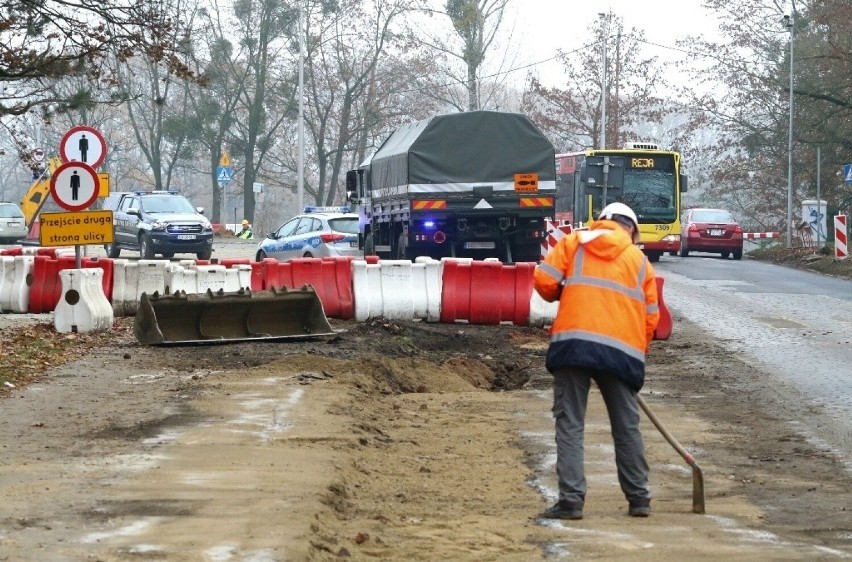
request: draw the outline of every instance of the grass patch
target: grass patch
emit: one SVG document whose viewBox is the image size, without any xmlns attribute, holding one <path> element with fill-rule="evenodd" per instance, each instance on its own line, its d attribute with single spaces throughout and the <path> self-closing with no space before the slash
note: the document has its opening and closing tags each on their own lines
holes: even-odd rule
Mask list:
<svg viewBox="0 0 852 562">
<path fill-rule="evenodd" d="M 750 251 L 745 255 L 750 258 L 795 268 L 813 271 L 823 274 L 852 280 L 852 258 L 847 258 L 843 260 L 834 259 L 834 249 L 830 245 L 816 250 L 808 248 L 795 248 L 789 249 L 779 244 L 774 244 Z"/>
<path fill-rule="evenodd" d="M 77 359 L 93 348 L 113 340 L 127 331 L 127 326 L 117 323 L 112 332 L 92 333 L 58 333 L 52 323 L 36 323 L 4 328 L 1 335 L 3 344 L 0 350 L 0 396 L 6 395 L 14 389 L 23 387 L 41 378 L 48 369 L 56 367 Z"/>
</svg>

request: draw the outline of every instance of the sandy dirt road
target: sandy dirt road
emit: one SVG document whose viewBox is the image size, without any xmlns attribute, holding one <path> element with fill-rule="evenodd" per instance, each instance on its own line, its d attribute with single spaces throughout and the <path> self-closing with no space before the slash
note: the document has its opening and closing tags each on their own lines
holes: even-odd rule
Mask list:
<svg viewBox="0 0 852 562">
<path fill-rule="evenodd" d="M 583 560 L 842 560 L 852 558 L 852 478 L 836 458 L 797 433 L 795 423 L 814 406 L 775 394 L 761 370 L 742 361 L 689 322 L 676 316 L 673 337 L 653 344 L 644 396 L 664 424 L 697 459 L 704 472 L 707 514 L 692 514 L 692 472 L 645 418 L 642 425 L 652 471 L 653 515 L 647 519 L 629 518 L 617 484 L 607 418 L 598 394 L 591 395 L 586 442 L 586 463 L 590 489 L 583 521 L 549 522 L 536 517 L 555 497 L 553 426 L 550 416 L 550 376 L 542 369 L 548 334 L 542 329 L 416 323 L 331 321 L 338 335 L 317 340 L 158 348 L 137 345 L 129 328 L 133 319 L 120 319 L 108 340 L 79 360 L 50 370 L 38 382 L 0 394 L 0 560 L 31 562 L 164 560 L 168 561 L 437 560 L 478 561 Z"/>
</svg>

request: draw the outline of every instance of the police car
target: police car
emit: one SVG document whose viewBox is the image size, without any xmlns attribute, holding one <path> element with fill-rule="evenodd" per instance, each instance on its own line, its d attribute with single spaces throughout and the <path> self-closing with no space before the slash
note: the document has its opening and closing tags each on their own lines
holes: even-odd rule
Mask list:
<svg viewBox="0 0 852 562">
<path fill-rule="evenodd" d="M 308 257 L 362 256 L 363 252 L 358 247 L 359 222 L 357 213 L 352 213 L 348 207 L 325 207 L 307 206 L 302 213 L 287 221 L 275 231 L 268 234 L 258 247 L 255 260 L 260 261 L 266 258 L 273 258 L 279 261 L 285 261 L 293 258 Z"/>
</svg>

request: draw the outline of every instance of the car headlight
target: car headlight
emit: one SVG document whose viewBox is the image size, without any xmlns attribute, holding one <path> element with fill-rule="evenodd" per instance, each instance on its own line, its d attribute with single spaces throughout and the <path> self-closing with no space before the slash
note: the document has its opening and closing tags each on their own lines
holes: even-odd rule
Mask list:
<svg viewBox="0 0 852 562">
<path fill-rule="evenodd" d="M 165 230 L 167 225 L 167 223 L 163 221 L 159 220 L 155 220 L 151 225 L 152 230 Z"/>
<path fill-rule="evenodd" d="M 213 230 L 212 225 L 209 221 L 205 221 L 201 223 L 202 229 L 205 231 L 211 231 Z"/>
</svg>

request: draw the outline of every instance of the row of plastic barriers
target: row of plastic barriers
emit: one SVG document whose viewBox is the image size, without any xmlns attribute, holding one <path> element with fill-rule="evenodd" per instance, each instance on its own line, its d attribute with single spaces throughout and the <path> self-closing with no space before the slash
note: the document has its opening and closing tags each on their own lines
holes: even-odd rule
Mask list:
<svg viewBox="0 0 852 562">
<path fill-rule="evenodd" d="M 363 320 L 376 318 L 451 323 L 461 322 L 486 325 L 509 323 L 520 326 L 544 326 L 552 323 L 558 304 L 544 302 L 533 289 L 534 263 L 503 264 L 495 259 L 479 260 L 446 258 L 441 261 L 423 257 L 414 260 L 381 260 L 371 255 L 365 259 L 345 258 L 300 258 L 282 262 L 270 258 L 257 263 L 244 258 L 203 261 L 136 260 L 81 257 L 82 269 L 98 269 L 101 287 L 116 316 L 135 316 L 142 293 L 166 295 L 182 292 L 188 294 L 264 291 L 275 289 L 300 289 L 308 285 L 314 289 L 328 318 Z M 0 311 L 16 313 L 45 313 L 53 311 L 62 298 L 62 285 L 59 272 L 77 267 L 74 249 L 32 248 L 14 248 L 0 251 Z M 657 277 L 662 319 L 655 335 L 657 339 L 667 339 L 671 332 L 671 317 L 662 299 L 663 278 Z"/>
</svg>

